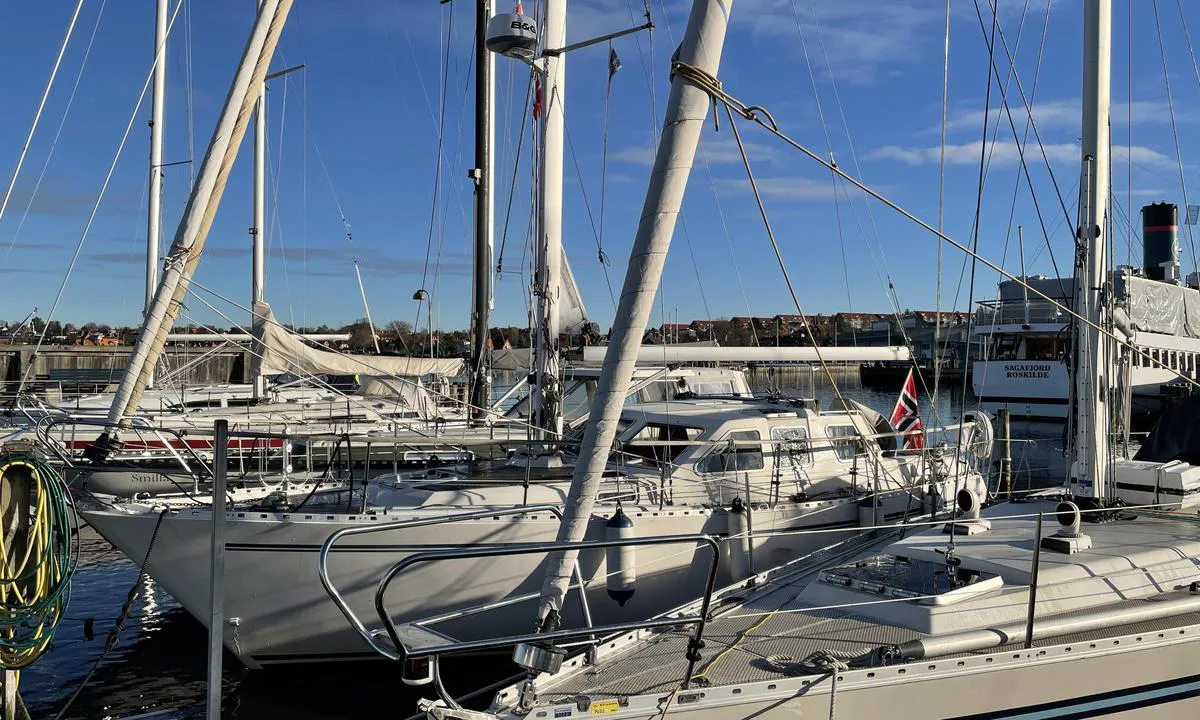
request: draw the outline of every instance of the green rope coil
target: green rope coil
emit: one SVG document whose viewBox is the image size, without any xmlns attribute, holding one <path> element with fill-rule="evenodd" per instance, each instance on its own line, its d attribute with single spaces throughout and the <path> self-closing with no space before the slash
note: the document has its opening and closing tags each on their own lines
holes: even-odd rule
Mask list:
<svg viewBox="0 0 1200 720">
<path fill-rule="evenodd" d="M 18 670 L 32 664 L 48 647 L 69 603 L 71 578 L 78 563 L 78 524 L 71 496 L 61 475 L 42 458 L 32 453 L 0 451 L 0 491 L 8 502 L 0 529 L 0 670 Z M 14 473 L 27 472 L 31 484 L 28 504 L 23 507 L 14 495 L 16 484 Z M 23 511 L 28 514 L 28 526 L 19 538 L 14 527 Z"/>
</svg>

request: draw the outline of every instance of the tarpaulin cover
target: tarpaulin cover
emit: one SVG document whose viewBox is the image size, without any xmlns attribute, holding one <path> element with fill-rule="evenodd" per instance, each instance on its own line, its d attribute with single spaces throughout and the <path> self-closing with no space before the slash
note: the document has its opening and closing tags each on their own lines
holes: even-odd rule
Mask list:
<svg viewBox="0 0 1200 720">
<path fill-rule="evenodd" d="M 1134 459 L 1153 462 L 1166 462 L 1177 460 L 1194 465 L 1200 465 L 1200 396 L 1183 399 L 1170 406 L 1163 411 L 1149 436 L 1136 453 Z"/>
<path fill-rule="evenodd" d="M 1117 297 L 1125 301 L 1133 328 L 1140 331 L 1169 334 L 1200 339 L 1200 292 L 1189 288 L 1121 273 L 1117 275 Z"/>
<path fill-rule="evenodd" d="M 253 331 L 255 341 L 255 361 L 262 376 L 286 374 L 335 375 L 370 375 L 380 377 L 420 377 L 424 376 L 455 377 L 464 373 L 467 363 L 462 359 L 439 359 L 408 357 L 351 355 L 310 347 L 276 321 L 268 303 L 255 303 Z"/>
</svg>

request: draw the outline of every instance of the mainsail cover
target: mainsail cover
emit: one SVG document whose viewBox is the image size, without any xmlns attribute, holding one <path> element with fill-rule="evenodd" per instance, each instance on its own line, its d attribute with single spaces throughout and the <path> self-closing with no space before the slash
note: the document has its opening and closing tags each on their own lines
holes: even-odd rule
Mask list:
<svg viewBox="0 0 1200 720">
<path fill-rule="evenodd" d="M 360 356 L 344 354 L 310 347 L 276 321 L 268 303 L 256 303 L 254 307 L 253 333 L 255 340 L 255 371 L 257 376 L 270 376 L 284 374 L 309 375 L 355 375 L 381 377 L 421 377 L 425 376 L 454 377 L 465 373 L 466 363 L 464 359 L 440 359 L 390 356 Z"/>
<path fill-rule="evenodd" d="M 561 288 L 562 292 L 561 301 L 558 306 L 560 329 L 563 333 L 577 334 L 590 322 L 583 301 L 579 288 L 571 270 L 567 255 L 563 252 L 561 267 Z"/>
<path fill-rule="evenodd" d="M 381 401 L 412 410 L 421 419 L 434 419 L 437 415 L 437 404 L 419 380 L 406 380 L 369 376 L 362 378 L 361 383 L 356 395 L 372 400 Z"/>
</svg>

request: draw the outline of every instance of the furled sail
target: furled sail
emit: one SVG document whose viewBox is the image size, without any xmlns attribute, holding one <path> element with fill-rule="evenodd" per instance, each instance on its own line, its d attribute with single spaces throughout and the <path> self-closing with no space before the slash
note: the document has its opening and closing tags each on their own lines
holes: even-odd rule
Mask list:
<svg viewBox="0 0 1200 720">
<path fill-rule="evenodd" d="M 561 267 L 561 301 L 558 305 L 560 328 L 562 333 L 578 334 L 590 321 L 579 289 L 570 267 L 567 255 L 563 252 Z"/>
<path fill-rule="evenodd" d="M 254 307 L 253 333 L 255 340 L 255 372 L 263 376 L 286 374 L 305 375 L 351 375 L 406 378 L 427 376 L 452 377 L 464 374 L 467 363 L 462 359 L 442 359 L 388 356 L 356 356 L 310 347 L 276 321 L 268 303 L 256 303 Z"/>
</svg>

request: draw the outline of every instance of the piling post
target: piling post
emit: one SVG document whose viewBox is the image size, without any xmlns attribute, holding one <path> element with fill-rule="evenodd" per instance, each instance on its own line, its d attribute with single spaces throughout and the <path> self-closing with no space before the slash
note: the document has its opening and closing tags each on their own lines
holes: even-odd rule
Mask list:
<svg viewBox="0 0 1200 720">
<path fill-rule="evenodd" d="M 207 686 L 207 720 L 221 720 L 223 640 L 224 624 L 223 606 L 226 488 L 228 466 L 227 457 L 229 437 L 228 420 L 221 419 L 214 422 L 213 485 L 211 498 L 212 528 L 210 566 L 210 608 Z"/>
</svg>

